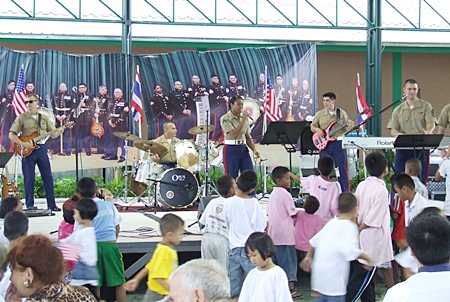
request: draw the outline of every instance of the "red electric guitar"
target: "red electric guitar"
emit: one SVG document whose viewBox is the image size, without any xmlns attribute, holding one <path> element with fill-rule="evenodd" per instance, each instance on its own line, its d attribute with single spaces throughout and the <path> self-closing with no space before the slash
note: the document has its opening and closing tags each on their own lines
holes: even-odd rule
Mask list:
<svg viewBox="0 0 450 302">
<path fill-rule="evenodd" d="M 312 139 L 313 143 L 319 151 L 320 150 L 324 150 L 327 146 L 329 142 L 335 141 L 338 139 L 330 136 L 334 135 L 333 134 L 344 128 L 348 126 L 346 121 L 337 125 L 337 121 L 334 121 L 329 124 L 327 128 L 323 130 L 324 132 L 324 137 L 322 138 L 316 133 L 313 134 Z M 365 109 L 360 113 L 350 118 L 351 121 L 358 119 L 361 115 L 366 114 L 372 111 L 372 107 L 369 107 Z"/>
</svg>

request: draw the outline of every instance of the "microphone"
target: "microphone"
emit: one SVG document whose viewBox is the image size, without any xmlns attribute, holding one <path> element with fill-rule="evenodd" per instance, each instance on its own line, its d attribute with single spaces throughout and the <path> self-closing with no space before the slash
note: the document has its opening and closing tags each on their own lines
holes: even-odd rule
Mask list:
<svg viewBox="0 0 450 302">
<path fill-rule="evenodd" d="M 254 119 L 250 116 L 248 115 L 247 117 L 252 121 L 254 121 Z M 243 115 L 241 112 L 241 117 L 243 117 Z"/>
<path fill-rule="evenodd" d="M 406 98 L 408 94 L 406 93 L 404 93 L 401 98 L 402 99 L 406 99 Z"/>
</svg>

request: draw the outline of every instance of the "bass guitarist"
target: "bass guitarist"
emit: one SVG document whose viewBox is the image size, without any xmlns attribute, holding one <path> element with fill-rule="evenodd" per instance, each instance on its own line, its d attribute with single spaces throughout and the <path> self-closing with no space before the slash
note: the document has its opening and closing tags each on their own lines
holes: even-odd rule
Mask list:
<svg viewBox="0 0 450 302">
<path fill-rule="evenodd" d="M 43 114 L 39 114 L 37 110 L 39 102 L 38 96 L 34 94 L 29 94 L 26 98 L 27 111 L 16 118 L 10 128 L 9 137 L 13 143 L 23 146 L 25 148 L 34 148 L 35 143 L 38 148 L 33 151 L 29 156 L 22 158 L 22 169 L 24 180 L 24 185 L 27 210 L 34 208 L 34 198 L 35 166 L 37 165 L 41 174 L 46 195 L 48 209 L 55 211 L 62 211 L 56 205 L 54 195 L 54 186 L 52 173 L 48 155 L 48 148 L 45 143 L 45 139 L 37 141 L 22 141 L 18 136 L 18 134 L 27 136 L 32 134 L 37 131 L 39 134 L 48 133 L 51 138 L 56 138 L 64 132 L 64 128 L 60 128 L 56 129 L 55 126 L 49 118 Z"/>
<path fill-rule="evenodd" d="M 345 132 L 354 127 L 354 122 L 350 119 L 345 111 L 336 107 L 336 95 L 332 92 L 326 92 L 323 96 L 324 109 L 317 112 L 311 125 L 312 132 L 317 133 L 322 138 L 326 136 L 326 134 L 323 129 L 327 128 L 329 124 L 335 121 L 337 122 L 336 126 L 341 123 L 346 122 L 348 126 L 345 128 L 338 131 L 331 136 L 336 137 L 343 136 Z M 349 191 L 349 185 L 347 161 L 347 151 L 342 148 L 342 140 L 336 140 L 334 141 L 330 141 L 324 150 L 320 151 L 320 155 L 327 154 L 333 157 L 336 166 L 339 170 L 339 174 L 338 181 L 340 184 L 343 192 Z"/>
</svg>

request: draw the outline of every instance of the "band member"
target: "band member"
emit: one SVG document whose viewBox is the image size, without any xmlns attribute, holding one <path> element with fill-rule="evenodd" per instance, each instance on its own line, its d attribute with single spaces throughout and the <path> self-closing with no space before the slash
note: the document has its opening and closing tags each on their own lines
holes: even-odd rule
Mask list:
<svg viewBox="0 0 450 302">
<path fill-rule="evenodd" d="M 82 148 L 84 148 L 87 156 L 91 156 L 91 143 L 90 139 L 91 137 L 90 128 L 92 124 L 92 119 L 94 116 L 94 99 L 93 95 L 87 92 L 87 85 L 84 83 L 80 83 L 78 86 L 78 92 L 76 96 L 76 110 L 78 118 L 76 136 L 78 148 L 78 153 L 82 153 Z"/>
<path fill-rule="evenodd" d="M 259 83 L 255 85 L 254 90 L 254 99 L 260 102 L 264 103 L 264 99 L 265 81 L 265 74 L 263 73 L 262 72 L 259 76 Z M 260 104 L 259 102 L 258 104 Z"/>
<path fill-rule="evenodd" d="M 226 86 L 226 95 L 229 99 L 234 96 L 240 96 L 243 98 L 247 98 L 248 95 L 246 90 L 244 86 L 238 82 L 237 78 L 235 74 L 230 74 L 229 77 L 229 82 Z"/>
<path fill-rule="evenodd" d="M 282 116 L 282 120 L 286 120 L 286 116 L 289 104 L 289 94 L 288 89 L 283 83 L 283 78 L 279 73 L 276 77 L 276 84 L 274 85 L 274 89 L 276 93 L 278 103 L 280 107 L 280 109 Z"/>
<path fill-rule="evenodd" d="M 7 89 L 0 97 L 1 102 L 0 105 L 1 118 L 2 132 L 2 136 L 1 145 L 5 148 L 6 152 L 9 152 L 12 146 L 11 141 L 9 138 L 9 132 L 10 128 L 16 117 L 12 103 L 14 97 L 15 85 L 15 81 L 11 79 L 8 83 Z"/>
<path fill-rule="evenodd" d="M 303 87 L 302 92 L 300 96 L 298 110 L 296 113 L 298 120 L 301 121 L 305 120 L 306 116 L 311 115 L 312 115 L 313 111 L 313 101 L 311 93 L 309 90 L 309 84 L 307 80 L 304 80 L 302 86 Z"/>
<path fill-rule="evenodd" d="M 96 98 L 94 98 L 94 118 L 93 123 L 96 123 L 95 128 L 96 127 L 103 128 L 104 134 L 100 137 L 93 133 L 91 133 L 97 141 L 97 150 L 92 152 L 94 154 L 104 154 L 107 147 L 108 147 L 110 135 L 106 132 L 111 128 L 106 125 L 108 124 L 107 113 L 109 106 L 112 102 L 111 98 L 108 94 L 107 85 L 99 85 L 99 96 Z M 98 118 L 98 125 L 97 123 Z"/>
<path fill-rule="evenodd" d="M 389 121 L 386 127 L 391 130 L 391 135 L 395 136 L 407 134 L 432 134 L 435 126 L 435 115 L 431 104 L 418 98 L 417 95 L 419 87 L 417 82 L 413 79 L 409 79 L 404 82 L 403 91 L 407 95 L 405 102 L 395 108 Z M 422 169 L 420 179 L 426 185 L 429 171 L 429 150 L 415 150 L 411 149 L 405 150 L 396 149 L 394 164 L 394 169 L 396 172 L 400 172 L 404 171 L 406 161 L 412 158 L 416 158 L 420 160 L 422 165 Z"/>
<path fill-rule="evenodd" d="M 311 125 L 311 131 L 316 133 L 323 138 L 328 134 L 323 131 L 334 121 L 338 123 L 347 123 L 348 127 L 334 133 L 332 137 L 344 136 L 345 132 L 354 127 L 354 122 L 348 118 L 347 113 L 343 110 L 336 107 L 336 95 L 332 92 L 326 92 L 323 96 L 324 109 L 317 112 Z M 342 148 L 342 140 L 337 140 L 335 141 L 330 141 L 324 150 L 320 151 L 320 155 L 327 154 L 333 157 L 336 166 L 339 170 L 339 174 L 338 181 L 340 184 L 343 192 L 349 191 L 349 183 L 347 161 L 347 154 L 346 150 Z"/>
<path fill-rule="evenodd" d="M 117 148 L 120 147 L 121 149 L 121 154 L 118 163 L 125 161 L 126 152 L 125 149 L 125 143 L 124 139 L 118 137 L 112 134 L 115 132 L 128 132 L 127 122 L 127 118 L 129 110 L 128 104 L 123 98 L 123 93 L 121 89 L 117 88 L 114 91 L 114 101 L 110 103 L 107 113 L 107 117 L 109 130 L 107 131 L 110 135 L 109 136 L 109 144 L 105 154 L 102 158 L 106 160 L 118 160 L 117 152 Z"/>
<path fill-rule="evenodd" d="M 163 94 L 163 89 L 161 85 L 157 84 L 154 88 L 155 93 L 151 98 L 151 104 L 154 116 L 155 117 L 156 135 L 152 136 L 152 138 L 158 137 L 164 133 L 163 125 L 167 122 L 173 121 L 174 115 L 174 109 L 173 104 L 169 101 L 169 97 L 165 94 Z"/>
<path fill-rule="evenodd" d="M 254 170 L 253 164 L 248 149 L 249 147 L 253 152 L 255 157 L 259 157 L 260 155 L 256 149 L 250 135 L 250 129 L 248 119 L 248 112 L 243 110 L 243 102 L 242 98 L 238 96 L 234 96 L 229 100 L 230 106 L 230 111 L 221 117 L 220 122 L 225 136 L 223 154 L 224 170 L 225 174 L 237 179 L 238 173 L 247 170 Z"/>
<path fill-rule="evenodd" d="M 52 98 L 53 112 L 57 121 L 56 127 L 57 126 L 59 127 L 64 125 L 67 119 L 72 112 L 75 108 L 75 100 L 72 95 L 68 91 L 66 83 L 60 83 L 58 93 L 53 94 Z M 70 156 L 72 149 L 71 134 L 69 129 L 63 135 L 63 150 L 61 150 L 61 146 L 59 138 L 53 142 L 53 154 L 65 155 Z"/>
<path fill-rule="evenodd" d="M 215 128 L 211 135 L 211 140 L 218 142 L 223 142 L 223 132 L 220 126 L 220 117 L 227 113 L 227 108 L 228 98 L 224 93 L 224 87 L 220 83 L 218 76 L 212 73 L 211 78 L 211 85 L 207 89 L 209 94 L 209 98 L 211 113 L 211 119 L 213 124 Z"/>
<path fill-rule="evenodd" d="M 197 125 L 197 108 L 196 103 L 201 101 L 200 97 L 204 96 L 208 96 L 208 94 L 207 90 L 205 86 L 201 84 L 199 76 L 193 74 L 192 79 L 193 84 L 187 88 L 191 99 L 194 103 L 192 107 L 191 114 L 193 123 L 191 125 L 192 127 L 196 125 Z M 206 124 L 210 124 L 209 120 L 208 122 L 207 120 Z M 205 117 L 206 119 L 206 115 L 205 113 Z"/>
<path fill-rule="evenodd" d="M 192 122 L 192 111 L 194 110 L 195 104 L 190 97 L 189 93 L 183 89 L 183 84 L 179 81 L 174 82 L 174 90 L 169 93 L 169 99 L 175 109 L 175 116 L 174 121 L 177 125 L 178 130 L 180 139 L 191 139 L 194 137 L 187 132 L 191 128 Z"/>
<path fill-rule="evenodd" d="M 35 86 L 33 82 L 27 82 L 25 87 L 25 91 L 27 95 L 32 94 L 38 95 L 35 92 Z"/>
<path fill-rule="evenodd" d="M 164 170 L 175 168 L 177 165 L 177 161 L 175 149 L 175 145 L 181 141 L 177 137 L 177 132 L 176 125 L 172 122 L 166 122 L 163 127 L 164 131 L 163 135 L 155 139 L 154 142 L 158 143 L 166 147 L 167 151 L 161 154 L 153 154 L 152 157 L 153 161 L 158 162 L 162 165 Z"/>
<path fill-rule="evenodd" d="M 286 121 L 298 121 L 300 120 L 298 114 L 294 114 L 298 112 L 299 103 L 301 96 L 301 89 L 298 85 L 298 78 L 293 76 L 292 81 L 292 86 L 288 92 L 290 97 L 289 102 L 288 109 L 286 113 Z"/>
<path fill-rule="evenodd" d="M 50 138 L 56 138 L 63 133 L 64 128 L 55 129 L 55 126 L 46 115 L 38 113 L 37 109 L 39 102 L 39 98 L 33 94 L 29 94 L 26 99 L 27 111 L 17 117 L 11 126 L 9 136 L 12 142 L 27 148 L 34 148 L 34 143 L 39 147 L 31 152 L 27 157 L 22 157 L 22 169 L 24 180 L 24 184 L 26 203 L 27 208 L 30 209 L 34 207 L 34 197 L 35 167 L 37 163 L 43 181 L 47 202 L 47 207 L 53 211 L 62 211 L 56 206 L 54 194 L 53 178 L 49 158 L 47 153 L 48 149 L 44 138 L 38 141 L 22 141 L 18 136 L 19 133 L 26 136 L 32 135 L 34 132 L 38 131 L 40 135 L 50 132 Z"/>
</svg>

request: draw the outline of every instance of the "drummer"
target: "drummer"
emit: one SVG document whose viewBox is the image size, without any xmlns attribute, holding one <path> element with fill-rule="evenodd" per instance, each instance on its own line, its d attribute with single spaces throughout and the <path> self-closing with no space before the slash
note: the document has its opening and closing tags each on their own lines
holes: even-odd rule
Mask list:
<svg viewBox="0 0 450 302">
<path fill-rule="evenodd" d="M 250 135 L 250 128 L 248 120 L 248 112 L 243 109 L 243 99 L 239 96 L 233 96 L 230 100 L 230 111 L 221 117 L 220 123 L 224 133 L 224 139 L 223 158 L 225 175 L 229 175 L 236 179 L 240 170 L 241 173 L 246 170 L 254 170 L 252 161 L 248 151 L 249 147 L 253 152 L 255 157 L 259 157 L 260 155 L 256 149 Z"/>
<path fill-rule="evenodd" d="M 153 161 L 158 162 L 163 166 L 163 170 L 174 168 L 177 166 L 177 161 L 175 149 L 175 145 L 181 141 L 181 140 L 176 137 L 177 131 L 175 124 L 171 122 L 166 122 L 163 126 L 164 131 L 163 135 L 153 140 L 153 141 L 162 145 L 168 150 L 160 154 L 153 154 L 151 157 Z"/>
</svg>

